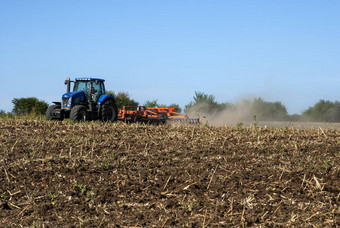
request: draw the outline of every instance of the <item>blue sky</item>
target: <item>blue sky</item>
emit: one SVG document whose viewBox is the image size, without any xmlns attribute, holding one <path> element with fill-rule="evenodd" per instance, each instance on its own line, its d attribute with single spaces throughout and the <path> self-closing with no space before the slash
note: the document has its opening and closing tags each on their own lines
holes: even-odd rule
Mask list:
<svg viewBox="0 0 340 228">
<path fill-rule="evenodd" d="M 334 101 L 340 100 L 340 2 L 333 0 L 318 1 L 312 0 L 290 1 L 195 0 L 121 0 L 79 1 L 53 0 L 34 1 L 0 0 L 0 76 L 2 85 L 0 91 L 0 110 L 11 111 L 13 98 L 28 97 L 36 97 L 47 102 L 59 101 L 66 88 L 63 83 L 68 75 L 72 78 L 82 76 L 105 78 L 108 90 L 128 92 L 132 98 L 141 103 L 155 99 L 162 104 L 176 103 L 183 107 L 193 100 L 194 92 L 199 91 L 214 95 L 218 102 L 236 102 L 242 98 L 261 97 L 267 101 L 280 101 L 287 107 L 289 114 L 300 113 L 322 99 Z"/>
</svg>

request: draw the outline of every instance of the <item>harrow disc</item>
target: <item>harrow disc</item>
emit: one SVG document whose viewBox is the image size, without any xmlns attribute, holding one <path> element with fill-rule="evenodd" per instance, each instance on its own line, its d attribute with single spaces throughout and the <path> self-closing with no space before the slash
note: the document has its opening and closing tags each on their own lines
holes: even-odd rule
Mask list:
<svg viewBox="0 0 340 228">
<path fill-rule="evenodd" d="M 166 123 L 175 124 L 187 124 L 200 125 L 200 121 L 199 119 L 191 118 L 168 118 L 166 121 Z"/>
</svg>

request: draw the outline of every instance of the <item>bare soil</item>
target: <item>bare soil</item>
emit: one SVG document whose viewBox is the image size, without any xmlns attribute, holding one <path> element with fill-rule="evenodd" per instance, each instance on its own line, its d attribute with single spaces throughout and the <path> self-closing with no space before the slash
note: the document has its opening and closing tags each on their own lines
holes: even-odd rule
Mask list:
<svg viewBox="0 0 340 228">
<path fill-rule="evenodd" d="M 319 227 L 340 227 L 340 131 L 333 129 L 298 129 L 294 127 L 278 128 L 267 128 L 258 126 L 244 127 L 218 127 L 175 125 L 154 125 L 115 123 L 93 123 L 76 124 L 68 122 L 54 122 L 27 120 L 0 120 L 0 227 L 286 227 L 314 226 Z"/>
<path fill-rule="evenodd" d="M 277 121 L 259 121 L 255 123 L 254 121 L 247 121 L 249 122 L 245 122 L 241 123 L 247 126 L 251 126 L 255 124 L 262 127 L 279 128 L 293 127 L 299 129 L 333 129 L 340 130 L 340 123 L 317 122 L 297 122 L 291 121 L 293 122 Z M 226 124 L 229 125 L 236 126 L 239 124 L 237 123 L 234 123 L 230 124 Z"/>
</svg>

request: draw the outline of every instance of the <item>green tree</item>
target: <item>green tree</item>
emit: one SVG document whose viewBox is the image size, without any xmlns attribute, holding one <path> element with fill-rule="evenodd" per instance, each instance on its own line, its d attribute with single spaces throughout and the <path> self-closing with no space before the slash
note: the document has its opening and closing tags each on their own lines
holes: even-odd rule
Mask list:
<svg viewBox="0 0 340 228">
<path fill-rule="evenodd" d="M 158 100 L 151 100 L 153 101 L 147 100 L 143 105 L 143 106 L 150 107 L 163 107 L 159 105 L 157 101 Z"/>
<path fill-rule="evenodd" d="M 143 106 L 148 107 L 153 107 L 168 108 L 175 108 L 174 112 L 180 112 L 182 111 L 178 104 L 172 104 L 168 106 L 169 105 L 162 104 L 158 104 L 158 102 L 155 98 L 155 100 L 150 100 L 152 101 L 148 100 L 146 101 Z"/>
<path fill-rule="evenodd" d="M 213 95 L 209 95 L 202 92 L 199 92 L 195 91 L 195 96 L 193 97 L 194 101 L 190 102 L 189 104 L 185 106 L 185 110 L 183 110 L 187 113 L 193 111 L 197 112 L 210 113 L 221 111 L 227 108 L 232 108 L 233 105 L 229 103 L 219 103 L 215 101 L 215 97 Z"/>
<path fill-rule="evenodd" d="M 150 107 L 162 107 L 164 108 L 169 107 L 167 105 L 163 104 L 159 104 L 157 100 L 156 99 L 151 101 L 149 100 L 147 100 L 144 104 L 143 106 Z"/>
<path fill-rule="evenodd" d="M 122 109 L 124 105 L 125 106 L 138 106 L 139 104 L 138 102 L 130 98 L 130 95 L 126 92 L 119 92 L 116 94 L 112 91 L 106 91 L 106 94 L 112 95 L 114 96 L 116 100 L 116 104 L 118 108 L 118 109 Z"/>
<path fill-rule="evenodd" d="M 42 101 L 34 97 L 29 97 L 27 98 L 14 98 L 12 101 L 12 102 L 14 106 L 12 112 L 17 115 L 34 114 L 45 114 L 46 111 L 48 107 L 48 104 L 44 101 Z"/>
<path fill-rule="evenodd" d="M 340 122 L 340 102 L 338 101 L 333 102 L 326 100 L 321 100 L 312 107 L 310 107 L 302 113 L 302 116 L 306 119 L 311 121 L 315 121 L 336 122 Z"/>
<path fill-rule="evenodd" d="M 258 120 L 286 120 L 288 117 L 288 113 L 286 107 L 280 102 L 269 102 L 265 101 L 261 98 L 255 98 L 252 102 L 252 111 Z"/>
<path fill-rule="evenodd" d="M 4 110 L 0 110 L 0 117 L 6 117 L 7 115 L 5 111 Z"/>
<path fill-rule="evenodd" d="M 167 107 L 172 108 L 176 108 L 174 110 L 175 112 L 179 112 L 179 114 L 182 110 L 178 104 L 172 104 Z"/>
<path fill-rule="evenodd" d="M 302 120 L 302 115 L 296 114 L 291 114 L 293 115 L 289 115 L 288 118 L 289 121 L 297 122 Z"/>
<path fill-rule="evenodd" d="M 0 110 L 0 118 L 13 118 L 13 116 L 14 118 L 13 113 L 9 112 L 7 112 L 4 110 Z"/>
<path fill-rule="evenodd" d="M 195 104 L 204 103 L 210 104 L 214 105 L 218 103 L 215 101 L 215 97 L 212 95 L 208 95 L 202 92 L 196 92 L 195 90 L 195 96 L 193 97 L 194 101 Z"/>
</svg>

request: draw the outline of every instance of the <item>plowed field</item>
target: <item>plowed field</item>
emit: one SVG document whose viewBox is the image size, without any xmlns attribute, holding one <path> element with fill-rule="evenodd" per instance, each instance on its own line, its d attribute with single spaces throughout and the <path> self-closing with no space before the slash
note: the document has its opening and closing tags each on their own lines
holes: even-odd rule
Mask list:
<svg viewBox="0 0 340 228">
<path fill-rule="evenodd" d="M 313 129 L 246 127 L 221 127 L 160 125 L 160 126 L 118 123 L 93 123 L 75 124 L 68 122 L 54 122 L 22 120 L 2 120 L 0 126 L 0 227 L 202 227 L 267 227 L 296 226 L 336 227 L 340 225 L 340 130 Z"/>
</svg>

